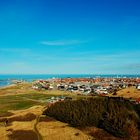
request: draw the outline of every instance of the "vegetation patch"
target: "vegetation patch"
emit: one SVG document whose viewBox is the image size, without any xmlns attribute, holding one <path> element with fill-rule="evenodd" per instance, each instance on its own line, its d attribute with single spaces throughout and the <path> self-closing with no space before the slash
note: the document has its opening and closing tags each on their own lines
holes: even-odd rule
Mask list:
<svg viewBox="0 0 140 140">
<path fill-rule="evenodd" d="M 28 131 L 26 130 L 19 130 L 15 131 L 12 131 L 12 134 L 8 135 L 9 139 L 12 140 L 38 140 L 37 134 L 33 131 L 29 130 Z"/>
<path fill-rule="evenodd" d="M 27 113 L 27 114 L 23 116 L 18 116 L 7 119 L 10 121 L 8 122 L 19 121 L 31 121 L 36 119 L 36 115 L 32 113 Z"/>
<path fill-rule="evenodd" d="M 83 127 L 85 128 L 79 128 L 80 130 L 85 132 L 86 134 L 90 135 L 96 139 L 97 140 L 103 140 L 101 139 L 106 140 L 128 140 L 128 138 L 121 138 L 115 137 L 109 133 L 102 129 L 95 127 L 85 127 L 87 128 Z"/>
<path fill-rule="evenodd" d="M 48 117 L 40 117 L 39 120 L 39 122 L 49 122 L 53 121 L 54 123 L 55 119 L 54 118 Z"/>
<path fill-rule="evenodd" d="M 16 110 L 25 109 L 31 107 L 35 105 L 37 105 L 40 103 L 26 99 L 24 99 L 21 97 L 19 96 L 9 95 L 7 96 L 1 96 L 0 99 L 0 116 L 2 116 L 6 114 L 8 114 L 6 113 L 10 110 Z"/>
<path fill-rule="evenodd" d="M 13 115 L 15 115 L 11 112 L 3 112 L 0 116 L 1 117 L 9 117 Z"/>
<path fill-rule="evenodd" d="M 122 98 L 101 97 L 99 98 L 91 98 L 83 100 L 67 101 L 55 103 L 55 104 L 49 107 L 45 110 L 43 114 L 45 114 L 48 116 L 53 117 L 60 121 L 65 122 L 77 127 L 89 126 L 93 126 L 97 127 L 102 128 L 108 132 L 118 137 L 129 137 L 138 135 L 138 125 L 139 119 L 138 115 L 134 109 L 134 108 L 133 104 L 129 102 L 129 101 Z"/>
</svg>

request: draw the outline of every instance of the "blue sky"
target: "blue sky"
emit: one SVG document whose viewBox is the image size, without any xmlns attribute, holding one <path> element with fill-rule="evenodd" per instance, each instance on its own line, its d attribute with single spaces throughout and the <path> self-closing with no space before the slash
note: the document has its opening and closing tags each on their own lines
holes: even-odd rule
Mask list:
<svg viewBox="0 0 140 140">
<path fill-rule="evenodd" d="M 3 74 L 43 74 L 95 74 L 140 74 L 140 4 L 140 0 L 29 0 L 0 0 L 0 73 Z"/>
</svg>

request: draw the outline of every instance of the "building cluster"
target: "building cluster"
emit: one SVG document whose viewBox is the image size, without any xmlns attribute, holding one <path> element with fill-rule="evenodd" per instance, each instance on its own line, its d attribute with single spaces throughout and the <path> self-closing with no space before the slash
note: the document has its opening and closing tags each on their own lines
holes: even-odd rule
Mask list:
<svg viewBox="0 0 140 140">
<path fill-rule="evenodd" d="M 72 98 L 67 96 L 66 97 L 62 96 L 58 96 L 56 97 L 52 97 L 47 100 L 47 101 L 49 104 L 47 105 L 51 105 L 57 102 L 69 100 L 72 100 Z"/>
<path fill-rule="evenodd" d="M 115 95 L 118 90 L 132 86 L 134 86 L 138 89 L 140 89 L 140 78 L 65 78 L 63 79 L 57 79 L 39 80 L 34 82 L 32 88 L 38 90 L 44 89 L 47 90 L 61 90 L 73 92 L 78 94 L 89 95 L 89 94 L 92 95 L 92 94 L 105 95 L 111 93 L 112 93 Z"/>
<path fill-rule="evenodd" d="M 34 81 L 32 87 L 32 88 L 37 90 L 46 89 L 47 90 L 54 89 L 54 87 L 51 82 L 52 81 L 46 80 L 36 80 L 38 81 Z"/>
</svg>

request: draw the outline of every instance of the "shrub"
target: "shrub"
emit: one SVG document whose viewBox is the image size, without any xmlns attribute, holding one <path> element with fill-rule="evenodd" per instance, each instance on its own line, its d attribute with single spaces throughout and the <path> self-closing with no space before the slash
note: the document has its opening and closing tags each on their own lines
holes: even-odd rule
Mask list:
<svg viewBox="0 0 140 140">
<path fill-rule="evenodd" d="M 93 126 L 102 128 L 114 135 L 120 137 L 128 137 L 131 135 L 130 130 L 133 129 L 133 135 L 137 132 L 138 116 L 134 110 L 133 105 L 127 100 L 122 99 L 124 98 L 118 98 L 101 97 L 97 98 L 91 98 L 84 100 L 77 100 L 60 102 L 56 103 L 45 110 L 43 114 L 45 114 L 51 117 L 53 117 L 60 121 L 68 123 L 72 125 L 73 126 Z"/>
</svg>

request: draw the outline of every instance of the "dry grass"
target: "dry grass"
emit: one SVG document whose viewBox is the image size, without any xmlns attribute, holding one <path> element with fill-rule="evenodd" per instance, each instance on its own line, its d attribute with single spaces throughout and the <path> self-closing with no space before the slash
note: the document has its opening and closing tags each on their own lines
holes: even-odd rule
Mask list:
<svg viewBox="0 0 140 140">
<path fill-rule="evenodd" d="M 119 97 L 130 98 L 135 98 L 133 99 L 140 98 L 140 90 L 139 90 L 134 87 L 128 87 L 130 88 L 123 89 L 117 92 L 117 95 L 114 95 L 116 96 L 112 95 L 112 96 L 116 97 L 114 96 Z"/>
<path fill-rule="evenodd" d="M 76 94 L 67 91 L 53 90 L 36 90 L 32 89 L 32 84 L 30 83 L 21 83 L 23 84 L 12 85 L 2 88 L 0 88 L 0 96 L 7 95 L 13 95 L 28 94 L 36 93 L 40 94 L 53 95 L 57 96 L 60 95 L 74 95 Z"/>
<path fill-rule="evenodd" d="M 85 134 L 81 131 L 72 127 L 68 126 L 68 124 L 57 121 L 51 121 L 53 120 L 49 121 L 48 120 L 46 121 L 42 121 L 38 123 L 37 128 L 42 136 L 44 140 L 88 140 L 92 139 L 91 137 Z"/>
<path fill-rule="evenodd" d="M 19 84 L 15 85 L 15 84 L 0 88 L 0 96 L 6 95 L 10 95 L 23 94 L 25 92 L 30 91 L 31 87 L 31 84 L 29 83 L 22 83 L 24 84 Z"/>
<path fill-rule="evenodd" d="M 8 140 L 8 138 L 7 133 L 5 128 L 0 126 L 0 140 Z"/>
<path fill-rule="evenodd" d="M 21 122 L 17 121 L 12 122 L 12 124 L 11 125 L 6 127 L 6 130 L 11 129 L 14 131 L 21 130 L 33 130 L 34 129 L 34 125 L 35 121 L 34 120 L 32 121 L 28 122 L 30 121 L 25 121 Z"/>
<path fill-rule="evenodd" d="M 28 137 L 30 137 L 30 132 L 28 134 L 28 130 L 29 131 L 33 131 L 34 129 L 34 125 L 36 121 L 37 120 L 33 120 L 36 118 L 36 115 L 40 115 L 42 112 L 43 107 L 41 106 L 35 106 L 24 110 L 14 111 L 11 112 L 15 115 L 13 115 L 8 117 L 2 117 L 1 116 L 1 121 L 3 118 L 3 123 L 1 123 L 0 130 L 0 140 L 7 140 L 7 138 L 9 135 L 11 139 L 15 137 L 19 140 L 18 137 L 20 136 L 17 134 L 21 134 L 21 133 L 24 129 L 23 135 L 24 136 L 26 135 L 28 140 Z M 9 120 L 9 123 L 7 124 L 11 124 L 5 127 L 4 122 L 5 119 L 6 121 L 6 118 Z M 26 131 L 27 133 L 24 133 Z"/>
<path fill-rule="evenodd" d="M 8 136 L 11 135 L 13 135 L 11 134 L 15 131 L 23 130 L 26 131 L 30 130 L 31 132 L 34 128 L 34 125 L 35 121 L 32 121 L 28 122 L 30 121 L 26 122 L 18 122 L 16 121 L 14 122 L 10 125 L 6 126 L 6 127 L 3 125 L 0 126 L 0 140 L 8 140 Z M 14 140 L 16 140 L 15 138 Z"/>
<path fill-rule="evenodd" d="M 115 137 L 104 130 L 99 128 L 93 127 L 88 127 L 84 128 L 78 128 L 87 134 L 92 136 L 97 140 L 129 140 L 126 138 L 127 139 L 119 138 Z"/>
<path fill-rule="evenodd" d="M 37 116 L 41 115 L 44 107 L 42 106 L 36 106 L 23 110 L 13 111 L 11 112 L 15 115 L 7 117 L 5 117 L 12 120 L 12 123 L 11 123 L 5 127 L 4 125 L 2 126 L 0 126 L 0 139 L 3 140 L 7 140 L 8 136 L 11 139 L 15 139 L 21 140 L 20 137 L 26 138 L 27 140 L 31 138 L 29 137 L 32 136 L 36 139 L 36 134 L 32 131 L 34 131 L 34 126 L 36 122 L 36 118 L 34 121 L 34 118 L 32 119 L 33 114 Z M 68 126 L 68 124 L 57 121 L 51 118 L 41 117 L 38 124 L 37 125 L 37 129 L 43 138 L 45 140 L 45 139 L 48 140 L 89 140 L 91 137 L 85 134 L 81 131 L 75 128 Z M 30 119 L 32 121 L 26 121 Z M 31 119 L 30 117 L 31 115 Z"/>
<path fill-rule="evenodd" d="M 14 111 L 16 110 L 10 111 L 14 114 L 16 114 L 13 116 L 17 117 L 15 116 L 22 116 L 23 114 L 23 116 L 29 113 L 36 114 L 34 115 L 38 115 L 42 114 L 43 109 L 44 107 L 40 105 L 38 106 L 34 106 L 27 109 L 22 110 L 18 110 Z"/>
</svg>

